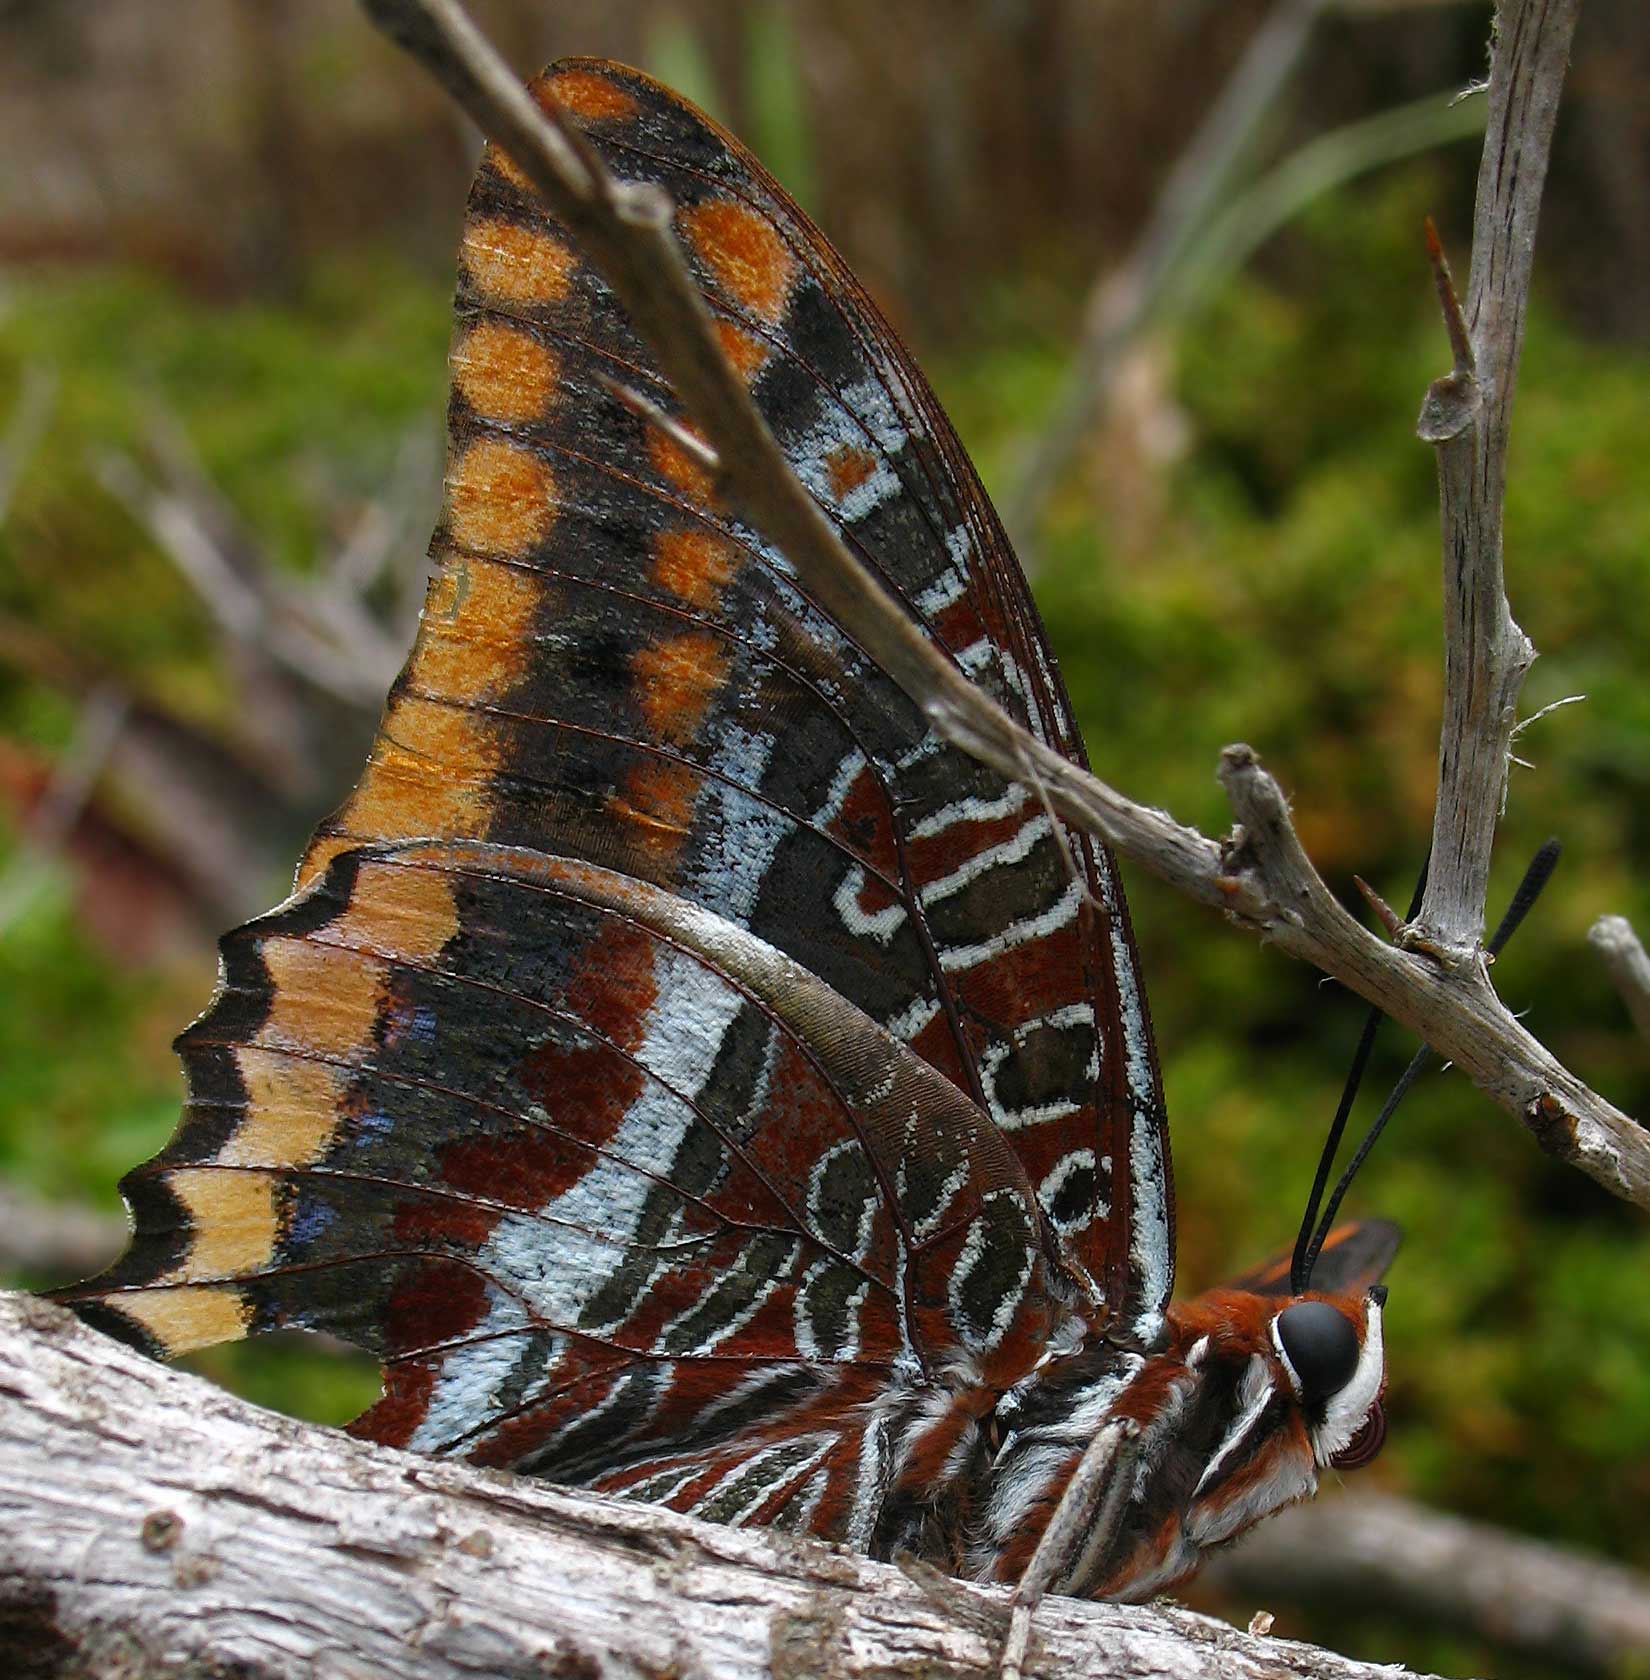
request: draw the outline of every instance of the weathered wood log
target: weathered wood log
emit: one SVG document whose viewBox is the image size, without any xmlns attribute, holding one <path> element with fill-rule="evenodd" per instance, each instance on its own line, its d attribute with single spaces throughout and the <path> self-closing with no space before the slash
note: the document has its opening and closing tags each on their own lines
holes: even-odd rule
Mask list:
<svg viewBox="0 0 1650 1680">
<path fill-rule="evenodd" d="M 715 1527 L 660 1511 L 378 1447 L 264 1412 L 186 1374 L 155 1365 L 39 1300 L 5 1294 L 0 1310 L 0 1672 L 33 1676 L 313 1676 L 320 1680 L 513 1680 L 518 1677 L 727 1677 L 983 1676 L 994 1672 L 1007 1622 L 1007 1594 L 869 1560 L 817 1542 Z M 1383 1670 L 1293 1643 L 1251 1636 L 1185 1610 L 1047 1601 L 1037 1612 L 1027 1674 L 1241 1680 L 1371 1680 Z"/>
</svg>

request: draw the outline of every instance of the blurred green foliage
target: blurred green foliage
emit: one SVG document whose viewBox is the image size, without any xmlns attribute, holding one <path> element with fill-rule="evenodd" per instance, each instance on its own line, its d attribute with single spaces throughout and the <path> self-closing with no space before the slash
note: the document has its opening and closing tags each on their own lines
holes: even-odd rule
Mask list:
<svg viewBox="0 0 1650 1680">
<path fill-rule="evenodd" d="M 17 882 L 29 896 L 8 922 L 0 951 L 0 1163 L 7 1175 L 30 1182 L 49 1194 L 114 1207 L 113 1180 L 166 1136 L 176 1119 L 177 1092 L 167 1041 L 180 1023 L 170 1011 L 157 1019 L 153 989 L 143 979 L 119 972 L 87 940 L 76 923 L 64 876 L 48 869 Z"/>
<path fill-rule="evenodd" d="M 1294 794 L 1301 833 L 1330 880 L 1354 905 L 1353 870 L 1402 905 L 1428 841 L 1440 694 L 1437 514 L 1431 455 L 1411 431 L 1423 389 L 1448 363 L 1418 232 L 1437 183 L 1419 166 L 1321 204 L 1191 320 L 1142 351 L 1157 374 L 1147 418 L 1171 420 L 1186 446 L 1164 462 L 1130 448 L 1138 407 L 1125 408 L 1053 514 L 1037 589 L 1100 774 L 1213 833 L 1230 821 L 1212 773 L 1223 743 L 1250 740 Z M 285 563 L 304 568 L 325 543 L 317 484 L 371 494 L 410 424 L 438 425 L 447 312 L 439 287 L 398 272 L 354 269 L 318 277 L 299 307 L 215 311 L 130 277 L 18 283 L 0 329 L 0 410 L 30 360 L 59 371 L 58 414 L 0 535 L 0 612 L 39 624 L 203 716 L 222 703 L 199 607 L 95 478 L 99 450 L 138 447 L 156 398 L 181 420 L 214 481 Z M 1391 1283 L 1391 1445 L 1370 1479 L 1455 1509 L 1650 1565 L 1650 1294 L 1639 1281 L 1640 1221 L 1576 1174 L 1549 1164 L 1512 1121 L 1453 1074 L 1424 1079 L 1371 1163 L 1352 1206 L 1401 1219 L 1410 1236 Z M 1643 464 L 1650 357 L 1590 343 L 1537 308 L 1516 413 L 1507 542 L 1514 611 L 1541 649 L 1525 708 L 1587 694 L 1530 729 L 1508 803 L 1492 912 L 1548 832 L 1569 849 L 1555 886 L 1497 971 L 1504 994 L 1560 1056 L 1631 1112 L 1650 1112 L 1650 1054 L 1633 1038 L 1584 939 L 1593 917 L 1613 910 L 1650 924 L 1643 858 L 1650 849 L 1650 477 Z M 1133 874 L 1129 883 L 1167 1078 L 1180 1189 L 1182 1279 L 1197 1288 L 1289 1244 L 1363 1008 L 1316 978 Z M 49 879 L 0 942 L 0 1170 L 50 1191 L 109 1200 L 112 1178 L 165 1140 L 179 1089 L 163 1040 L 205 998 L 207 959 L 160 977 L 117 970 L 78 930 L 69 893 Z M 1001 484 L 1056 391 L 1069 349 L 1069 320 L 1027 318 L 1032 290 L 986 300 L 976 341 L 938 357 L 936 382 L 989 480 Z M 233 1349 L 207 1366 L 283 1408 L 336 1419 L 360 1401 L 359 1373 L 324 1362 L 250 1365 Z M 73 718 L 34 684 L 0 682 L 0 730 L 48 751 L 61 747 Z M 1457 1670 L 1507 1665 L 1468 1644 L 1419 1651 L 1412 1636 L 1361 1625 L 1336 1641 Z M 1390 1029 L 1372 1088 L 1393 1077 L 1413 1048 Z"/>
<path fill-rule="evenodd" d="M 147 276 L 106 272 L 14 282 L 0 296 L 0 414 L 8 413 L 30 367 L 49 369 L 57 381 L 50 428 L 22 478 L 0 536 L 0 614 L 47 632 L 82 658 L 110 666 L 156 699 L 198 716 L 224 703 L 209 622 L 186 584 L 101 485 L 100 472 L 113 451 L 141 461 L 157 426 L 181 425 L 204 473 L 275 561 L 302 572 L 331 546 L 325 520 L 352 497 L 365 501 L 385 483 L 409 425 L 430 422 L 442 399 L 448 309 L 428 279 L 397 267 L 354 264 L 316 273 L 295 307 L 250 303 L 214 309 Z M 0 679 L 0 724 L 26 740 L 65 729 L 65 716 L 45 720 L 34 688 Z"/>
</svg>

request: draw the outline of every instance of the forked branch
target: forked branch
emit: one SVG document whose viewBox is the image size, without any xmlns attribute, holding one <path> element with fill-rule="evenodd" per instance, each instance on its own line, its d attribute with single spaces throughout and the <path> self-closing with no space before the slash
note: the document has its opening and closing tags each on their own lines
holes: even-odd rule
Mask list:
<svg viewBox="0 0 1650 1680">
<path fill-rule="evenodd" d="M 376 23 L 440 78 L 483 130 L 507 151 L 596 260 L 716 456 L 725 492 L 790 560 L 804 587 L 901 686 L 947 739 L 1014 781 L 1033 775 L 1064 820 L 1101 836 L 1183 892 L 1226 912 L 1346 985 L 1421 1036 L 1530 1126 L 1539 1142 L 1628 1200 L 1650 1209 L 1650 1144 L 1638 1127 L 1573 1076 L 1501 1006 L 1478 963 L 1458 968 L 1380 941 L 1339 906 L 1298 843 L 1281 790 L 1248 748 L 1228 748 L 1221 771 L 1241 827 L 1227 846 L 1127 798 L 1028 736 L 930 643 L 854 558 L 793 472 L 721 346 L 670 229 L 670 204 L 659 191 L 614 180 L 565 115 L 543 112 L 454 0 L 362 0 Z M 1492 189 L 1499 193 L 1512 155 L 1525 176 L 1541 176 L 1564 60 L 1541 17 L 1574 14 L 1574 0 L 1506 0 L 1496 63 L 1505 85 L 1492 91 Z M 1480 385 L 1495 385 L 1480 431 L 1502 451 L 1516 342 L 1530 265 L 1487 258 L 1476 298 Z M 1496 239 L 1531 236 L 1534 214 L 1526 184 L 1517 182 Z M 1487 857 L 1481 799 L 1463 815 L 1458 858 Z M 1507 45 L 1508 35 L 1528 49 L 1533 32 L 1541 75 Z M 1428 944 L 1443 944 L 1461 921 L 1457 911 Z M 1518 139 L 1527 109 L 1534 111 L 1532 135 Z"/>
<path fill-rule="evenodd" d="M 1014 781 L 1033 777 L 1062 818 L 1097 834 L 1183 892 L 1232 916 L 1341 982 L 1418 1034 L 1523 1120 L 1545 1147 L 1636 1204 L 1650 1208 L 1650 1142 L 1639 1128 L 1565 1069 L 1501 1006 L 1478 963 L 1453 968 L 1422 952 L 1394 948 L 1358 924 L 1335 900 L 1298 845 L 1281 791 L 1248 748 L 1227 749 L 1221 772 L 1241 827 L 1225 846 L 1125 797 L 1028 736 L 953 666 L 892 603 L 851 554 L 787 464 L 738 374 L 728 362 L 672 234 L 669 202 L 657 190 L 615 182 L 566 117 L 542 111 L 453 0 L 362 0 L 375 22 L 428 67 L 535 184 L 553 210 L 588 247 L 713 451 L 726 493 L 793 564 L 804 587 L 901 685 L 945 737 Z M 1575 0 L 1506 0 L 1492 94 L 1492 147 L 1500 161 L 1485 176 L 1497 194 L 1513 157 L 1522 176 L 1540 178 L 1564 59 L 1548 32 L 1567 34 Z M 1530 262 L 1486 258 L 1474 293 L 1480 382 L 1495 384 L 1483 431 L 1502 442 Z M 1535 211 L 1525 186 L 1513 182 L 1505 221 L 1489 218 L 1497 239 L 1530 239 Z M 1446 945 L 1461 916 L 1453 912 L 1430 943 Z M 1483 846 L 1461 840 L 1457 854 L 1475 860 Z M 1466 816 L 1482 826 L 1482 800 Z M 1483 709 L 1475 690 L 1466 710 Z"/>
</svg>

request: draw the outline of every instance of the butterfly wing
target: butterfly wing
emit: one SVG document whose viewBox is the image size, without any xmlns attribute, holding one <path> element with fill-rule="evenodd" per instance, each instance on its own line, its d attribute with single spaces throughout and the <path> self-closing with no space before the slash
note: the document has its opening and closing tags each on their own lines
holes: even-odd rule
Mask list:
<svg viewBox="0 0 1650 1680">
<path fill-rule="evenodd" d="M 922 1394 L 940 1368 L 999 1390 L 1030 1371 L 1060 1299 L 1123 1340 L 1155 1336 L 1172 1277 L 1172 1210 L 1155 1063 L 1122 898 L 1104 850 L 1055 826 L 1039 799 L 941 743 L 912 704 L 799 588 L 785 560 L 722 505 L 695 459 L 611 392 L 614 379 L 676 406 L 615 302 L 504 156 L 488 152 L 472 195 L 461 255 L 447 490 L 426 614 L 358 788 L 312 843 L 290 904 L 225 940 L 221 995 L 181 1042 L 191 1101 L 174 1144 L 126 1184 L 138 1231 L 130 1255 L 76 1295 L 84 1310 L 165 1352 L 286 1322 L 329 1327 L 382 1353 L 387 1397 L 361 1423 L 374 1436 L 643 1492 L 689 1508 L 861 1538 L 897 1456 L 890 1396 Z M 719 331 L 791 461 L 851 544 L 938 646 L 1042 738 L 1078 757 L 1076 733 L 1024 584 L 976 478 L 921 376 L 823 237 L 739 145 L 674 95 L 635 72 L 580 60 L 542 78 L 624 177 L 661 183 Z"/>
<path fill-rule="evenodd" d="M 657 1480 L 664 1459 L 688 1458 L 698 1473 L 671 1490 L 684 1509 L 770 1520 L 792 1500 L 816 1531 L 867 1543 L 900 1426 L 922 1427 L 872 1403 L 962 1361 L 989 1383 L 1027 1368 L 1050 1328 L 1034 1197 L 1016 1157 L 972 1103 L 828 988 L 758 939 L 681 899 L 593 865 L 463 841 L 344 852 L 287 905 L 225 939 L 220 996 L 179 1042 L 192 1088 L 184 1126 L 168 1153 L 128 1178 L 139 1243 L 82 1311 L 161 1352 L 289 1324 L 328 1328 L 386 1360 L 386 1395 L 357 1427 L 375 1439 L 609 1487 Z"/>
<path fill-rule="evenodd" d="M 1109 855 L 1054 824 L 1039 798 L 941 743 L 907 699 L 796 586 L 784 559 L 713 500 L 703 470 L 601 383 L 614 378 L 675 407 L 603 281 L 572 250 L 508 160 L 491 153 L 477 178 L 462 248 L 448 511 L 435 543 L 441 565 L 422 641 L 396 693 L 368 775 L 317 851 L 387 836 L 472 833 L 597 859 L 695 900 L 760 934 L 839 990 L 988 1109 L 1025 1163 L 1068 1270 L 1098 1311 L 1149 1341 L 1172 1284 L 1171 1197 L 1155 1056 L 1123 903 Z M 1024 581 L 975 474 L 921 374 L 826 240 L 741 146 L 678 97 L 634 71 L 574 61 L 538 83 L 575 114 L 620 176 L 660 183 L 678 206 L 677 228 L 723 339 L 790 460 L 860 556 L 934 641 L 1034 733 L 1080 760 L 1078 735 Z"/>
</svg>

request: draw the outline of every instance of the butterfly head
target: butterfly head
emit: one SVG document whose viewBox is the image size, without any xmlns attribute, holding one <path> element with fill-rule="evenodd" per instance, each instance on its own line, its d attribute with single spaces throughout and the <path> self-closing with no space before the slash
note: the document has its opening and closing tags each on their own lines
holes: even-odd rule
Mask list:
<svg viewBox="0 0 1650 1680">
<path fill-rule="evenodd" d="M 1385 1425 L 1381 1402 L 1386 1382 L 1381 1314 L 1386 1300 L 1386 1287 L 1376 1284 L 1353 1309 L 1317 1298 L 1294 1301 L 1272 1319 L 1270 1329 L 1277 1358 L 1306 1418 L 1317 1464 L 1340 1469 L 1359 1467 L 1374 1458 L 1384 1441 Z"/>
<path fill-rule="evenodd" d="M 1197 1567 L 1203 1555 L 1282 1507 L 1313 1494 L 1323 1471 L 1350 1470 L 1375 1458 L 1385 1436 L 1384 1288 L 1374 1280 L 1396 1246 L 1396 1230 L 1376 1221 L 1335 1233 L 1336 1260 L 1354 1260 L 1350 1275 L 1331 1263 L 1327 1287 L 1298 1294 L 1275 1284 L 1274 1268 L 1171 1308 L 1164 1344 L 1141 1360 L 1111 1415 L 1130 1417 L 1139 1428 L 1139 1458 L 1132 1495 L 1100 1567 L 1066 1589 L 1104 1597 L 1142 1599 L 1167 1589 Z"/>
<path fill-rule="evenodd" d="M 1177 1312 L 1177 1346 L 1184 1349 L 1188 1409 L 1203 1416 L 1203 1425 L 1184 1435 L 1197 1471 L 1185 1526 L 1201 1546 L 1223 1541 L 1273 1510 L 1314 1491 L 1319 1471 L 1352 1468 L 1372 1460 L 1385 1437 L 1382 1403 L 1386 1380 L 1382 1318 L 1386 1290 L 1377 1285 L 1335 1293 L 1283 1298 L 1236 1289 L 1214 1291 Z"/>
</svg>

